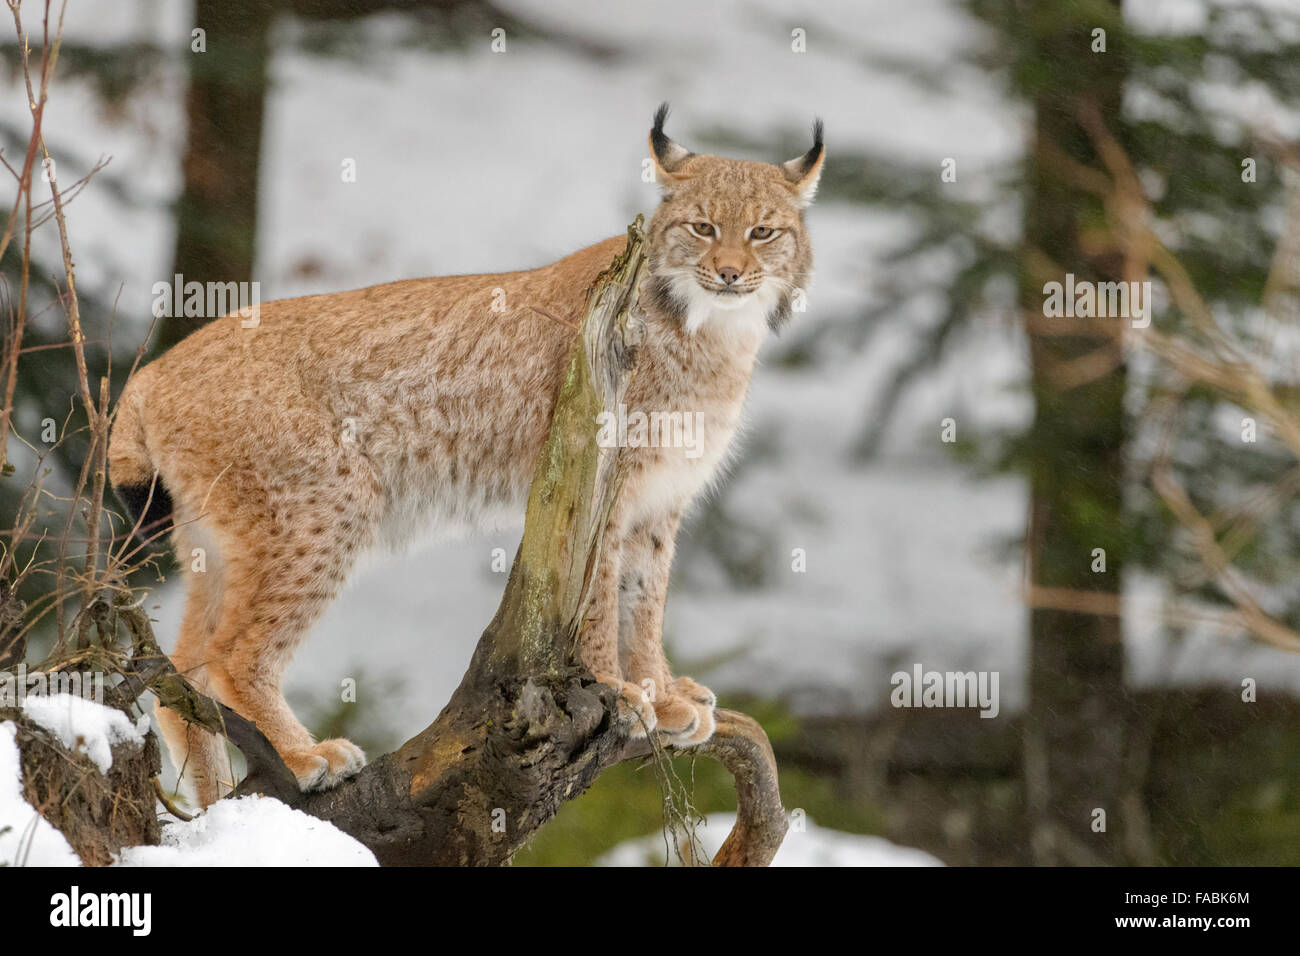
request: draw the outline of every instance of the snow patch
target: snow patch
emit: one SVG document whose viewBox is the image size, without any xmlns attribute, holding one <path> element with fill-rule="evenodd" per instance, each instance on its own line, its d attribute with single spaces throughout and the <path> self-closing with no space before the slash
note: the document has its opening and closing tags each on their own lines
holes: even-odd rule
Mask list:
<svg viewBox="0 0 1300 956">
<path fill-rule="evenodd" d="M 24 798 L 22 792 L 20 754 L 16 739 L 17 727 L 13 722 L 0 722 L 0 866 L 80 866 L 81 862 L 62 834 L 36 811 Z"/>
<path fill-rule="evenodd" d="M 107 773 L 112 765 L 112 745 L 124 742 L 140 747 L 150 726 L 148 716 L 141 716 L 137 722 L 121 711 L 71 694 L 48 695 L 25 698 L 23 709 L 33 721 L 59 739 L 64 746 L 88 756 L 102 772 Z"/>
<path fill-rule="evenodd" d="M 186 866 L 209 867 L 242 866 L 378 866 L 377 861 L 369 849 L 328 822 L 294 809 L 273 798 L 252 796 L 220 801 L 188 823 L 173 823 L 164 827 L 161 846 L 134 846 L 121 851 L 116 866 Z"/>
</svg>

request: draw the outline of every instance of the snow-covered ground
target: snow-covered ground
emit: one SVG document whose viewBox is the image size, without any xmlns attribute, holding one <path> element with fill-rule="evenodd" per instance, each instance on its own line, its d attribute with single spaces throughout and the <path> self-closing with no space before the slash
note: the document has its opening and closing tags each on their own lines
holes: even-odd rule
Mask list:
<svg viewBox="0 0 1300 956">
<path fill-rule="evenodd" d="M 68 749 L 88 756 L 101 772 L 107 773 L 113 762 L 113 747 L 120 745 L 138 750 L 149 727 L 148 717 L 134 721 L 120 711 L 72 694 L 63 693 L 46 696 L 27 696 L 20 705 L 28 717 Z M 49 866 L 79 865 L 79 859 L 62 834 L 44 819 L 23 797 L 16 725 L 11 721 L 0 722 L 0 865 Z"/>
<path fill-rule="evenodd" d="M 20 753 L 16 739 L 17 727 L 12 721 L 0 722 L 0 866 L 30 865 L 35 866 L 78 866 L 81 862 L 61 833 L 38 813 L 22 796 Z"/>
<path fill-rule="evenodd" d="M 268 798 L 248 797 L 220 802 L 187 822 L 165 822 L 161 846 L 130 847 L 120 854 L 118 866 L 377 866 L 375 858 L 367 848 L 329 823 Z M 81 862 L 66 839 L 23 798 L 15 723 L 0 721 L 0 866 L 78 866 Z M 70 749 L 86 754 L 105 773 L 112 765 L 112 749 L 115 745 L 140 746 L 149 720 L 142 717 L 138 723 L 120 711 L 71 694 L 25 697 L 21 706 L 27 716 Z"/>
<path fill-rule="evenodd" d="M 975 33 L 949 0 L 848 0 L 622 4 L 616 17 L 598 0 L 510 0 L 508 5 L 542 21 L 563 22 L 629 52 L 606 62 L 511 37 L 505 53 L 491 53 L 488 38 L 464 51 L 429 52 L 401 41 L 407 21 L 381 18 L 367 26 L 373 57 L 324 59 L 297 49 L 286 27 L 276 48 L 265 132 L 257 275 L 264 299 L 335 290 L 412 276 L 532 267 L 617 232 L 657 200 L 639 175 L 652 110 L 664 98 L 674 103 L 670 134 L 696 151 L 710 151 L 720 130 L 783 140 L 823 116 L 832 167 L 838 150 L 864 146 L 919 163 L 958 159 L 961 188 L 979 189 L 980 173 L 1014 157 L 1022 146 L 1022 119 L 980 73 L 950 64 Z M 716 572 L 688 526 L 679 552 L 683 569 L 669 600 L 665 635 L 678 666 L 727 693 L 790 694 L 798 708 L 870 710 L 888 701 L 890 673 L 919 661 L 928 670 L 999 670 L 1004 715 L 1023 702 L 1025 616 L 1016 567 L 1001 551 L 1025 526 L 1025 490 L 1015 478 L 977 483 L 942 452 L 938 423 L 954 415 L 963 429 L 1024 420 L 1026 400 L 1008 387 L 1024 372 L 1021 342 L 1002 326 L 980 328 L 899 405 L 881 457 L 853 466 L 846 455 L 880 382 L 928 315 L 900 314 L 863 349 L 825 357 L 808 369 L 761 368 L 752 384 L 748 456 L 720 494 L 723 511 L 740 527 L 761 532 L 762 587 L 738 591 Z M 428 723 L 445 704 L 500 596 L 506 575 L 490 570 L 494 548 L 513 555 L 518 536 L 504 533 L 372 564 L 319 624 L 288 674 L 289 699 L 308 717 L 337 711 L 341 681 L 353 677 L 371 731 L 393 746 Z M 177 63 L 116 122 L 107 121 L 84 84 L 58 83 L 45 117 L 63 183 L 77 178 L 99 154 L 113 154 L 110 170 L 147 207 L 132 211 L 94 184 L 70 206 L 69 217 L 82 287 L 120 291 L 117 336 L 144 335 L 154 282 L 168 278 L 173 224 L 164 205 L 178 193 L 184 80 Z M 896 237 L 899 224 L 826 199 L 808 212 L 819 268 L 803 326 L 845 321 L 872 301 L 883 273 L 878 258 Z M 1238 682 L 1242 675 L 1267 673 L 1276 684 L 1300 690 L 1300 658 L 1193 634 L 1171 658 L 1154 613 L 1135 613 L 1126 644 L 1136 682 Z M 184 3 L 120 3 L 74 7 L 67 20 L 73 37 L 153 37 L 185 52 L 190 28 Z M 877 62 L 886 55 L 944 68 L 960 80 L 942 94 L 925 90 Z M 180 623 L 181 597 L 171 584 L 154 594 L 159 637 L 167 647 Z M 1138 581 L 1129 598 L 1135 610 L 1159 608 L 1158 585 Z M 21 95 L 0 98 L 0 121 L 23 125 Z M 790 570 L 795 547 L 806 550 L 807 572 Z M 343 160 L 356 160 L 357 182 L 342 182 Z M 806 31 L 807 53 L 790 48 L 795 29 Z M 773 148 L 751 158 L 786 159 Z"/>
<path fill-rule="evenodd" d="M 187 823 L 175 822 L 165 824 L 161 846 L 132 847 L 122 851 L 117 865 L 158 867 L 289 866 L 372 867 L 379 865 L 370 850 L 335 826 L 271 798 L 245 797 L 219 802 Z"/>
</svg>

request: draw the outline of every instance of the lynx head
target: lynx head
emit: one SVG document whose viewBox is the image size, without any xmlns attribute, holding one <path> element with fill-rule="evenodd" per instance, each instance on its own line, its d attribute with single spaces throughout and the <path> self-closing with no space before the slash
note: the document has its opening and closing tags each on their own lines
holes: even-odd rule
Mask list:
<svg viewBox="0 0 1300 956">
<path fill-rule="evenodd" d="M 650 275 L 646 289 L 650 308 L 682 323 L 692 334 L 707 322 L 730 323 L 764 322 L 775 331 L 789 319 L 795 290 L 804 289 L 811 276 L 812 253 L 802 213 L 814 197 L 824 158 L 821 120 L 814 122 L 812 148 L 800 157 L 778 165 L 692 153 L 669 138 L 662 129 L 669 110 L 666 102 L 658 109 L 650 136 L 651 159 L 663 196 L 648 226 Z"/>
</svg>

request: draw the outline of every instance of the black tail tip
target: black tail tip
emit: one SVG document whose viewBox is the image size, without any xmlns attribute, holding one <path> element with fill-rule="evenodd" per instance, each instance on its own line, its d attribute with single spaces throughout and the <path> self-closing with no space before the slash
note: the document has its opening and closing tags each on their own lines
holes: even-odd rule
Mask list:
<svg viewBox="0 0 1300 956">
<path fill-rule="evenodd" d="M 160 481 L 139 484 L 114 486 L 114 491 L 127 511 L 133 526 L 142 541 L 154 539 L 169 530 L 173 504 L 170 494 Z"/>
</svg>

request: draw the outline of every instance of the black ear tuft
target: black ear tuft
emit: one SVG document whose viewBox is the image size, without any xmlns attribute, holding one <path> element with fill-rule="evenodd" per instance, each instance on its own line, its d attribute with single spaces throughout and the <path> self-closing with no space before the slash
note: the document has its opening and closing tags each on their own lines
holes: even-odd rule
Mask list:
<svg viewBox="0 0 1300 956">
<path fill-rule="evenodd" d="M 795 183 L 800 182 L 817 167 L 822 158 L 824 150 L 824 124 L 820 118 L 816 118 L 813 125 L 813 137 L 814 143 L 811 149 L 801 156 L 780 165 L 788 180 Z"/>
<path fill-rule="evenodd" d="M 670 110 L 670 106 L 668 102 L 664 100 L 659 106 L 655 114 L 653 127 L 656 132 L 662 133 L 663 127 Z"/>
<path fill-rule="evenodd" d="M 667 180 L 677 178 L 676 173 L 685 161 L 694 154 L 675 142 L 664 132 L 663 127 L 669 112 L 669 103 L 663 102 L 655 113 L 654 124 L 650 134 L 650 145 L 654 160 L 658 168 L 657 174 L 661 187 L 667 188 Z"/>
<path fill-rule="evenodd" d="M 813 125 L 813 134 L 814 144 L 810 150 L 802 157 L 800 174 L 804 174 L 813 169 L 821 158 L 824 148 L 824 123 L 820 118 L 816 118 Z"/>
<path fill-rule="evenodd" d="M 657 156 L 662 157 L 671 141 L 664 132 L 663 127 L 669 113 L 669 104 L 666 100 L 658 108 L 654 117 L 654 123 L 651 134 L 652 146 Z"/>
</svg>

